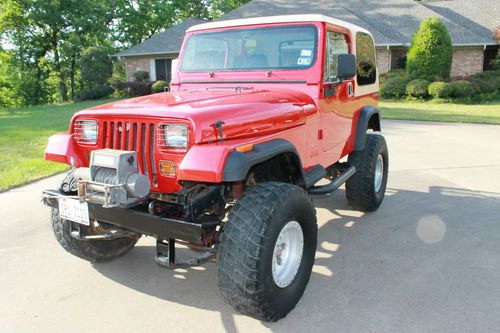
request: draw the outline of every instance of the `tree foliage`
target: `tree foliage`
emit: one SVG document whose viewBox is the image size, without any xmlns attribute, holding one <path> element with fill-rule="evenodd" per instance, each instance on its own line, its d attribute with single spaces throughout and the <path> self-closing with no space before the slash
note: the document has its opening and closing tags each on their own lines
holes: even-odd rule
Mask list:
<svg viewBox="0 0 500 333">
<path fill-rule="evenodd" d="M 82 52 L 81 63 L 81 78 L 87 88 L 92 88 L 105 85 L 112 75 L 113 65 L 107 50 L 103 48 L 91 47 Z"/>
<path fill-rule="evenodd" d="M 415 78 L 424 79 L 432 82 L 438 79 L 449 79 L 451 70 L 452 58 L 453 52 L 451 39 L 445 26 L 437 18 L 429 18 L 422 21 L 418 31 L 414 36 L 409 50 L 407 56 L 407 62 L 406 69 L 410 77 Z"/>
<path fill-rule="evenodd" d="M 78 91 L 98 82 L 90 83 L 89 78 L 84 79 L 85 73 L 82 51 L 91 47 L 96 47 L 108 50 L 108 55 L 138 43 L 188 18 L 197 18 L 214 19 L 250 0 L 87 0 L 0 0 L 0 52 L 2 53 L 0 65 L 0 88 L 2 97 L 0 107 L 9 107 L 20 104 L 34 104 L 74 99 Z M 108 77 L 109 73 L 106 69 L 103 76 Z M 99 83 L 104 79 L 98 78 Z M 6 56 L 9 60 L 3 61 Z"/>
</svg>

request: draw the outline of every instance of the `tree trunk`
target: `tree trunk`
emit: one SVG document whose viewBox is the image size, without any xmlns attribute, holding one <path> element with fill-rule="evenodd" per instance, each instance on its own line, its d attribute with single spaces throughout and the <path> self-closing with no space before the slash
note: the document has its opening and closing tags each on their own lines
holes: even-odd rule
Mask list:
<svg viewBox="0 0 500 333">
<path fill-rule="evenodd" d="M 62 100 L 65 102 L 68 101 L 67 90 L 67 88 L 65 80 L 65 76 L 63 72 L 61 67 L 60 58 L 57 40 L 57 31 L 54 31 L 52 35 L 52 41 L 51 41 L 54 54 L 55 70 L 59 79 L 59 86 Z"/>
<path fill-rule="evenodd" d="M 71 60 L 70 78 L 71 90 L 71 99 L 74 100 L 75 98 L 75 73 L 76 59 L 75 54 L 73 54 Z"/>
</svg>

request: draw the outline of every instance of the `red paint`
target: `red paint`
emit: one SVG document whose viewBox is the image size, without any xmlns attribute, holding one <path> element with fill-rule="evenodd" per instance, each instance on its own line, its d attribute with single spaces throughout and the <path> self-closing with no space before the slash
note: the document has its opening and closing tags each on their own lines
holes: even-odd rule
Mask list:
<svg viewBox="0 0 500 333">
<path fill-rule="evenodd" d="M 152 187 L 153 191 L 171 193 L 181 190 L 178 181 L 185 180 L 216 183 L 222 181 L 222 171 L 228 154 L 241 144 L 264 142 L 276 138 L 286 139 L 294 144 L 306 169 L 318 164 L 330 166 L 352 151 L 359 110 L 365 105 L 377 105 L 377 94 L 353 97 L 347 95 L 347 81 L 337 86 L 333 98 L 324 98 L 324 85 L 322 81 L 325 49 L 324 44 L 326 29 L 332 29 L 348 34 L 348 39 L 353 40 L 347 29 L 339 27 L 327 27 L 325 23 L 311 22 L 274 24 L 274 25 L 313 24 L 318 30 L 318 52 L 314 66 L 303 70 L 273 70 L 271 76 L 263 70 L 259 71 L 216 72 L 211 75 L 207 73 L 184 73 L 178 69 L 172 82 L 172 92 L 162 93 L 115 102 L 80 111 L 72 119 L 68 133 L 52 136 L 44 155 L 47 160 L 70 164 L 72 159 L 75 167 L 88 166 L 88 156 L 92 150 L 111 147 L 110 128 L 104 128 L 103 122 L 153 124 L 157 135 L 159 123 L 177 124 L 187 124 L 189 129 L 188 150 L 167 151 L 158 149 L 155 137 L 154 154 L 156 173 Z M 96 146 L 77 145 L 72 136 L 75 119 L 93 119 L 99 121 L 99 137 Z M 160 176 L 158 164 L 159 159 L 175 161 L 177 178 Z M 133 140 L 115 126 L 114 137 L 113 147 L 123 144 L 131 147 Z M 212 125 L 219 120 L 224 121 L 223 131 L 224 141 L 217 141 L 218 134 Z M 139 158 L 139 169 L 152 174 L 152 165 Z M 142 142 L 142 127 L 138 127 L 138 144 Z M 284 80 L 302 81 L 298 82 L 277 82 Z M 240 81 L 235 84 L 223 81 Z M 146 136 L 145 145 L 151 140 Z"/>
</svg>

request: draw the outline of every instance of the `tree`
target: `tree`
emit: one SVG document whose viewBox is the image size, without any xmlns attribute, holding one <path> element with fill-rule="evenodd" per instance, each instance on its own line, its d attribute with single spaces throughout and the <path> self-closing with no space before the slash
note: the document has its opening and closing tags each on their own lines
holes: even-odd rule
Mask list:
<svg viewBox="0 0 500 333">
<path fill-rule="evenodd" d="M 16 94 L 15 88 L 15 84 L 19 78 L 15 69 L 14 57 L 12 53 L 7 51 L 0 51 L 0 108 L 12 108 L 18 106 L 20 102 L 19 98 Z"/>
<path fill-rule="evenodd" d="M 33 104 L 74 99 L 76 91 L 83 88 L 81 77 L 81 51 L 90 47 L 105 48 L 110 54 L 138 43 L 188 18 L 198 18 L 213 19 L 234 8 L 248 2 L 248 0 L 86 0 L 0 0 L 0 45 L 8 45 L 9 65 L 1 67 L 18 74 L 18 78 L 2 80 L 2 96 L 16 96 L 16 100 L 24 104 Z"/>
<path fill-rule="evenodd" d="M 250 1 L 251 0 L 159 0 L 155 1 L 145 0 L 115 0 L 115 37 L 123 46 L 127 47 L 138 44 L 161 31 L 171 27 L 189 18 L 216 19 L 226 12 L 238 7 Z"/>
<path fill-rule="evenodd" d="M 111 78 L 113 70 L 113 64 L 106 50 L 102 48 L 92 47 L 82 52 L 81 63 L 81 78 L 87 88 L 93 88 L 99 86 L 105 85 L 107 81 Z"/>
<path fill-rule="evenodd" d="M 410 77 L 424 79 L 432 82 L 436 80 L 449 79 L 451 70 L 453 51 L 451 39 L 445 26 L 437 18 L 429 18 L 422 21 L 418 31 L 413 37 L 410 48 L 407 55 L 407 61 L 406 70 Z"/>
<path fill-rule="evenodd" d="M 49 70 L 55 72 L 58 79 L 59 93 L 63 101 L 68 100 L 66 79 L 68 71 L 65 65 L 61 48 L 64 41 L 68 40 L 71 35 L 75 35 L 79 37 L 95 34 L 100 34 L 108 29 L 108 24 L 113 17 L 110 13 L 112 8 L 111 3 L 107 1 L 97 0 L 80 1 L 76 0 L 3 0 L 0 8 L 3 12 L 0 18 L 0 33 L 5 33 L 9 36 L 11 41 L 16 47 L 16 51 L 22 64 L 32 68 L 36 68 L 38 82 L 42 77 L 41 69 L 38 65 L 41 59 L 47 57 Z"/>
</svg>

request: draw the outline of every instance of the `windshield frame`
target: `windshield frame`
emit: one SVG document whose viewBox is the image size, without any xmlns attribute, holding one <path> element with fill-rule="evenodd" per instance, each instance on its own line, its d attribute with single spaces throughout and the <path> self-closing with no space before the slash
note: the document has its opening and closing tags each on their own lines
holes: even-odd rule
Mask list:
<svg viewBox="0 0 500 333">
<path fill-rule="evenodd" d="M 180 73 L 192 74 L 197 73 L 225 73 L 248 72 L 277 71 L 275 72 L 284 71 L 292 71 L 294 72 L 308 70 L 315 66 L 319 57 L 319 53 L 321 48 L 319 44 L 320 31 L 317 25 L 307 22 L 294 22 L 292 23 L 276 24 L 253 26 L 248 26 L 226 27 L 221 29 L 211 30 L 201 30 L 188 34 L 183 44 L 182 53 L 179 58 L 178 69 Z M 289 27 L 301 27 L 312 28 L 314 35 L 314 42 L 313 57 L 310 64 L 299 68 L 297 67 L 281 67 L 271 66 L 260 68 L 244 68 L 230 69 L 188 70 L 184 69 L 182 64 L 184 59 L 187 46 L 191 38 L 198 35 L 206 35 L 218 33 L 226 31 L 241 30 L 251 31 L 254 30 L 277 29 L 282 29 Z"/>
</svg>

